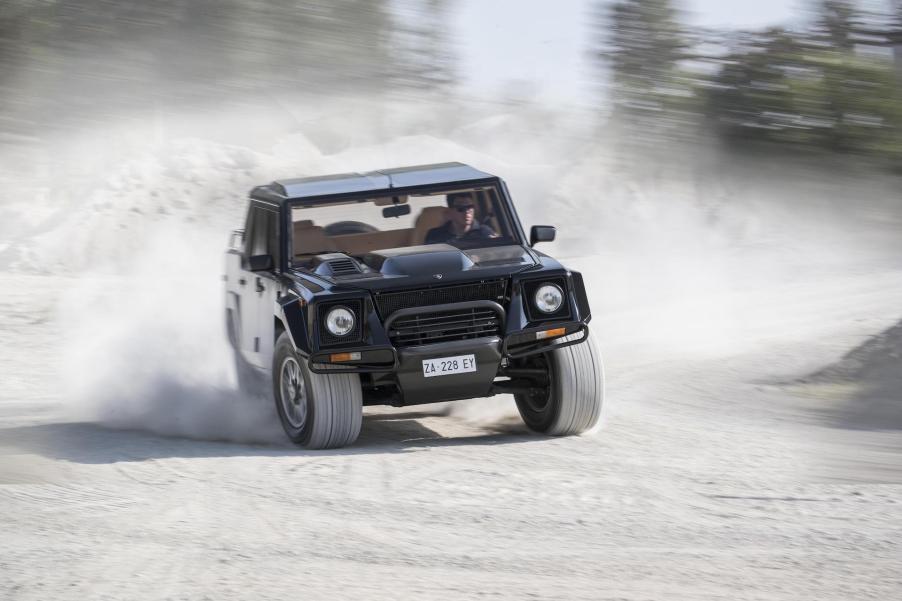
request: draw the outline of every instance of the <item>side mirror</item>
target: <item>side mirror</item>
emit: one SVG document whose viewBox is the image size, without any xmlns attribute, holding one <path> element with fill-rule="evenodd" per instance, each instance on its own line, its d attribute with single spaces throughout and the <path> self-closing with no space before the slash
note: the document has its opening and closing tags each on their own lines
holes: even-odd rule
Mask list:
<svg viewBox="0 0 902 601">
<path fill-rule="evenodd" d="M 274 261 L 272 255 L 267 254 L 265 255 L 257 255 L 248 257 L 247 263 L 248 265 L 248 269 L 253 272 L 264 271 L 268 271 L 274 269 Z"/>
<path fill-rule="evenodd" d="M 382 210 L 383 217 L 387 218 L 396 217 L 407 215 L 411 213 L 411 208 L 409 204 L 398 204 L 393 206 L 387 207 Z"/>
<path fill-rule="evenodd" d="M 537 242 L 549 242 L 554 241 L 556 234 L 556 228 L 553 226 L 541 225 L 531 226 L 530 235 L 530 246 L 534 246 Z"/>
</svg>

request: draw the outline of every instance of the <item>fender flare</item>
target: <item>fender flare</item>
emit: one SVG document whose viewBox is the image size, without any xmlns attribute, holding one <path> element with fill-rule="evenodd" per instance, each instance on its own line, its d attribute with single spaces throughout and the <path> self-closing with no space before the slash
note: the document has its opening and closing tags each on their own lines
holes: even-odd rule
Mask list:
<svg viewBox="0 0 902 601">
<path fill-rule="evenodd" d="M 310 356 L 310 341 L 307 325 L 306 314 L 307 302 L 293 294 L 287 294 L 278 301 L 279 312 L 275 317 L 281 324 L 284 329 L 288 334 L 293 346 L 298 353 L 305 357 Z"/>
</svg>

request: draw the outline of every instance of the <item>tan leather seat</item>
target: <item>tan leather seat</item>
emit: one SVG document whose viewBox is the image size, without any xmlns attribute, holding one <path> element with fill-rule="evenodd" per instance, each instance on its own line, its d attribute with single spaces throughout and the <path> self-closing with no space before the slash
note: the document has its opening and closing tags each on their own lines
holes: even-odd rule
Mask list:
<svg viewBox="0 0 902 601">
<path fill-rule="evenodd" d="M 332 240 L 342 252 L 352 255 L 362 255 L 375 250 L 404 247 L 408 245 L 413 232 L 413 228 L 400 229 L 357 234 L 350 234 L 332 237 Z"/>
<path fill-rule="evenodd" d="M 427 207 L 422 209 L 416 220 L 410 242 L 411 245 L 419 245 L 424 244 L 426 236 L 430 229 L 444 225 L 448 220 L 447 208 L 443 207 Z"/>
<path fill-rule="evenodd" d="M 312 220 L 300 220 L 293 223 L 293 250 L 295 255 L 314 254 L 324 251 L 336 251 L 338 250 L 332 239 L 325 234 L 323 228 L 315 225 Z"/>
</svg>

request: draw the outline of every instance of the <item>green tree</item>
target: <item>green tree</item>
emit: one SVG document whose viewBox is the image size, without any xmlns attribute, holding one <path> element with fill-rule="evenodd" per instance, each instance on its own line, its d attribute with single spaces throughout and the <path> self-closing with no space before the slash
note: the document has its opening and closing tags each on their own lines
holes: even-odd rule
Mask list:
<svg viewBox="0 0 902 601">
<path fill-rule="evenodd" d="M 450 0 L 432 0 L 418 1 L 402 0 L 395 3 L 399 13 L 395 18 L 393 56 L 395 69 L 392 75 L 392 82 L 404 89 L 445 92 L 451 89 L 457 80 L 455 55 L 452 48 L 452 41 L 448 25 L 454 2 Z"/>
<path fill-rule="evenodd" d="M 724 65 L 709 92 L 709 114 L 713 122 L 719 125 L 726 134 L 734 138 L 747 139 L 779 139 L 785 135 L 794 136 L 798 131 L 794 124 L 797 120 L 792 92 L 787 80 L 787 73 L 799 72 L 804 68 L 801 62 L 804 50 L 802 42 L 785 29 L 771 28 L 763 31 L 746 35 L 735 52 L 723 60 Z"/>
<path fill-rule="evenodd" d="M 811 42 L 811 36 L 773 29 L 751 35 L 747 44 L 727 58 L 708 95 L 708 116 L 730 139 L 741 143 L 750 140 L 761 140 L 789 145 L 796 148 L 850 152 L 887 157 L 897 161 L 900 156 L 902 117 L 899 88 L 893 80 L 891 66 L 885 58 L 860 55 L 848 49 Z"/>
<path fill-rule="evenodd" d="M 688 53 L 688 43 L 685 30 L 678 20 L 676 11 L 669 0 L 622 0 L 615 3 L 606 11 L 598 11 L 603 16 L 602 27 L 607 30 L 606 41 L 599 53 L 603 63 L 611 69 L 615 103 L 634 109 L 660 109 L 666 98 L 685 86 L 677 71 L 678 64 Z"/>
<path fill-rule="evenodd" d="M 818 7 L 818 14 L 812 38 L 825 44 L 829 50 L 841 52 L 851 52 L 855 47 L 856 31 L 861 25 L 859 17 L 853 3 L 848 0 L 820 0 Z"/>
<path fill-rule="evenodd" d="M 390 37 L 395 24 L 388 0 L 310 0 L 300 4 L 297 0 L 101 0 L 8 0 L 0 3 L 0 78 L 8 119 L 19 124 L 45 122 L 54 126 L 102 121 L 119 112 L 134 112 L 157 104 L 201 104 L 264 90 L 297 90 L 317 93 L 379 91 L 390 88 L 390 76 L 397 71 Z M 10 81 L 28 84 L 12 87 Z"/>
<path fill-rule="evenodd" d="M 892 20 L 892 41 L 891 39 L 894 55 L 894 61 L 897 80 L 902 85 L 902 0 L 896 0 L 895 7 L 895 13 Z"/>
</svg>

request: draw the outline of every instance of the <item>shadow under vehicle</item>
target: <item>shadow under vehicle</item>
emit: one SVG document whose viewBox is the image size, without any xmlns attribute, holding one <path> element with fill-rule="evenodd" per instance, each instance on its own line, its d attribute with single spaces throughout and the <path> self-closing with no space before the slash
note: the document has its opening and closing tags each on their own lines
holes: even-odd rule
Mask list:
<svg viewBox="0 0 902 601">
<path fill-rule="evenodd" d="M 533 226 L 527 240 L 503 180 L 458 162 L 278 181 L 251 190 L 245 229 L 233 231 L 226 266 L 226 324 L 241 387 L 251 392 L 271 391 L 285 432 L 292 441 L 308 448 L 333 448 L 351 444 L 360 433 L 363 405 L 403 406 L 484 397 L 500 393 L 513 394 L 521 416 L 529 429 L 552 435 L 578 434 L 597 424 L 603 399 L 603 367 L 588 327 L 591 315 L 582 276 L 533 248 L 536 243 L 555 239 L 553 226 Z"/>
</svg>

